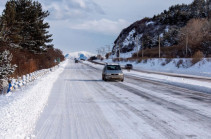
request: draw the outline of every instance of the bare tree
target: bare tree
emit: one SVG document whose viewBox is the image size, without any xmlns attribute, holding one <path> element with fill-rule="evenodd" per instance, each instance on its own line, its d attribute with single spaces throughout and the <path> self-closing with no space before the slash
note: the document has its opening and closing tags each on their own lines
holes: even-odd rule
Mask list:
<svg viewBox="0 0 211 139">
<path fill-rule="evenodd" d="M 182 45 L 186 46 L 186 49 L 183 50 L 187 51 L 187 41 L 188 43 L 188 54 L 192 55 L 198 50 L 203 49 L 201 44 L 209 34 L 210 26 L 207 19 L 193 19 L 188 22 L 188 24 L 183 28 L 182 28 L 179 34 L 180 40 Z"/>
</svg>

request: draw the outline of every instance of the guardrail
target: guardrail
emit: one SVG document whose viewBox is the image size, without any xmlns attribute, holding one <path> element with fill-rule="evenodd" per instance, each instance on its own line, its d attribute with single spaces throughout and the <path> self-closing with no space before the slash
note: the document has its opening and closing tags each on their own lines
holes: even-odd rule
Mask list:
<svg viewBox="0 0 211 139">
<path fill-rule="evenodd" d="M 41 77 L 50 72 L 53 71 L 59 67 L 58 65 L 49 69 L 45 69 L 33 72 L 29 74 L 24 75 L 21 77 L 16 78 L 18 79 L 12 79 L 10 83 L 5 83 L 7 82 L 5 79 L 4 84 L 0 90 L 1 90 L 0 94 L 5 94 L 15 90 L 23 86 L 28 84 L 28 83 L 33 81 L 40 77 Z M 2 81 L 3 83 L 3 80 Z"/>
<path fill-rule="evenodd" d="M 88 60 L 89 62 L 100 65 L 105 65 L 105 63 L 103 61 L 102 63 L 90 60 Z"/>
</svg>

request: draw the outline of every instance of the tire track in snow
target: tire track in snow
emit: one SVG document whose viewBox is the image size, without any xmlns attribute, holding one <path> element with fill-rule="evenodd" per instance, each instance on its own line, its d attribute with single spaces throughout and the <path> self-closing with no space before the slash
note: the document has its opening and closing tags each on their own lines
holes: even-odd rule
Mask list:
<svg viewBox="0 0 211 139">
<path fill-rule="evenodd" d="M 52 89 L 51 95 L 49 98 L 49 103 L 44 112 L 38 123 L 36 133 L 36 138 L 42 139 L 47 138 L 59 138 L 85 139 L 83 138 L 91 139 L 96 138 L 96 139 L 100 138 L 104 139 L 113 138 L 117 138 L 110 125 L 106 120 L 101 112 L 99 108 L 86 91 L 90 90 L 81 72 L 83 69 L 83 67 L 70 63 L 65 69 L 61 76 Z"/>
<path fill-rule="evenodd" d="M 106 89 L 106 93 L 105 91 L 102 91 L 102 88 L 108 88 L 112 86 L 119 87 L 122 89 L 124 89 L 119 86 L 120 83 L 113 82 L 116 84 L 109 83 L 111 82 L 106 82 L 106 83 L 110 84 L 106 87 L 98 83 L 96 84 L 101 87 L 96 87 L 96 88 L 100 94 L 101 95 L 105 97 L 105 98 L 110 98 L 115 99 L 111 101 L 118 107 L 127 113 L 129 111 L 136 115 L 140 118 L 147 122 L 151 127 L 152 128 L 157 127 L 153 130 L 158 130 L 163 135 L 167 138 L 174 138 L 183 137 L 177 134 L 166 126 L 166 124 L 162 124 L 158 119 L 154 120 L 150 117 L 146 115 L 137 109 L 131 106 L 127 103 L 123 101 L 119 98 L 114 95 L 109 91 Z M 134 129 L 134 133 L 135 131 L 140 137 L 143 133 L 134 128 L 135 127 L 132 125 L 131 126 L 132 129 L 133 127 Z M 94 74 L 88 74 L 84 72 L 83 74 L 86 76 L 88 76 L 94 80 L 97 79 L 92 76 Z M 145 138 L 152 138 L 148 135 L 145 135 L 144 139 Z M 130 122 L 132 121 L 128 121 L 128 125 L 130 125 L 131 124 Z M 126 108 L 128 110 L 123 110 Z M 112 90 L 115 91 L 115 90 L 116 89 Z M 129 93 L 131 93 L 130 90 Z M 162 125 L 162 129 L 161 127 Z M 109 97 L 108 96 L 109 94 Z"/>
<path fill-rule="evenodd" d="M 206 116 L 196 112 L 192 109 L 187 108 L 184 106 L 173 103 L 168 101 L 161 98 L 155 97 L 157 96 L 150 95 L 149 91 L 145 89 L 145 91 L 144 92 L 139 89 L 126 85 L 124 84 L 126 83 L 115 83 L 115 86 L 123 89 L 129 91 L 127 92 L 133 93 L 147 100 L 148 101 L 152 101 L 150 102 L 157 104 L 155 105 L 160 105 L 165 108 L 175 113 L 186 116 L 188 118 L 194 122 L 198 122 L 201 124 L 203 124 L 203 128 L 208 129 L 209 132 L 210 130 L 211 124 L 211 120 L 210 117 Z M 160 127 L 158 126 L 163 125 L 162 127 L 166 130 L 160 131 L 167 135 L 167 137 L 176 138 L 180 136 L 178 135 L 172 131 L 170 131 L 168 126 L 166 127 L 165 127 L 167 123 L 160 122 L 160 123 L 155 121 L 158 119 L 154 119 L 152 123 L 151 121 L 151 117 L 149 117 L 145 116 L 148 117 L 144 119 L 147 119 L 145 120 L 152 124 L 152 126 L 156 126 L 159 131 Z M 142 112 L 135 108 L 128 105 L 127 107 L 135 113 L 139 115 L 140 117 L 144 115 Z M 198 93 L 193 92 L 194 96 L 193 99 L 197 97 Z M 185 135 L 187 136 L 182 136 L 185 137 L 196 136 L 194 135 Z M 206 132 L 206 135 L 210 137 L 210 134 Z M 120 103 L 125 104 L 120 101 L 119 102 L 117 97 L 117 101 Z M 171 133 L 171 135 L 169 136 L 166 131 L 169 131 L 168 134 Z M 158 85 L 160 85 L 161 84 L 157 82 L 153 82 L 156 83 Z M 209 99 L 207 99 L 205 100 L 209 102 Z M 176 90 L 179 87 L 175 87 Z M 90 75 L 90 77 L 91 77 L 93 78 L 94 77 Z M 101 93 L 102 95 L 105 93 Z M 207 96 L 206 94 L 205 96 Z M 157 124 L 154 124 L 155 123 Z"/>
</svg>

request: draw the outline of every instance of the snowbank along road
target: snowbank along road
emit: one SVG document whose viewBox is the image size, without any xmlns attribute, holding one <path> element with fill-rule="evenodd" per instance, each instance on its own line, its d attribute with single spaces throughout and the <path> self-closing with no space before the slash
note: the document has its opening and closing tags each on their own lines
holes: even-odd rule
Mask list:
<svg viewBox="0 0 211 139">
<path fill-rule="evenodd" d="M 36 128 L 33 134 L 38 139 L 51 139 L 53 138 L 62 139 L 139 139 L 143 138 L 146 139 L 154 138 L 161 139 L 196 138 L 211 139 L 211 95 L 202 92 L 198 92 L 155 81 L 130 76 L 126 76 L 124 82 L 105 82 L 101 80 L 101 70 L 90 67 L 81 63 L 75 63 L 68 59 L 68 63 L 56 81 L 51 91 L 48 101 L 48 105 L 46 106 L 37 123 Z"/>
</svg>

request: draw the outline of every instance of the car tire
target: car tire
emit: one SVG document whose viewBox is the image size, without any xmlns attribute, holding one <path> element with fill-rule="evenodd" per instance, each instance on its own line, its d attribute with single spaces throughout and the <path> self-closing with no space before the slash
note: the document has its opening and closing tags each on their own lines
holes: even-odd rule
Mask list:
<svg viewBox="0 0 211 139">
<path fill-rule="evenodd" d="M 104 75 L 103 74 L 102 79 L 103 81 L 107 81 Z"/>
<path fill-rule="evenodd" d="M 107 80 L 104 75 L 104 81 L 108 81 Z"/>
<path fill-rule="evenodd" d="M 120 81 L 123 82 L 125 80 L 123 79 Z"/>
</svg>

